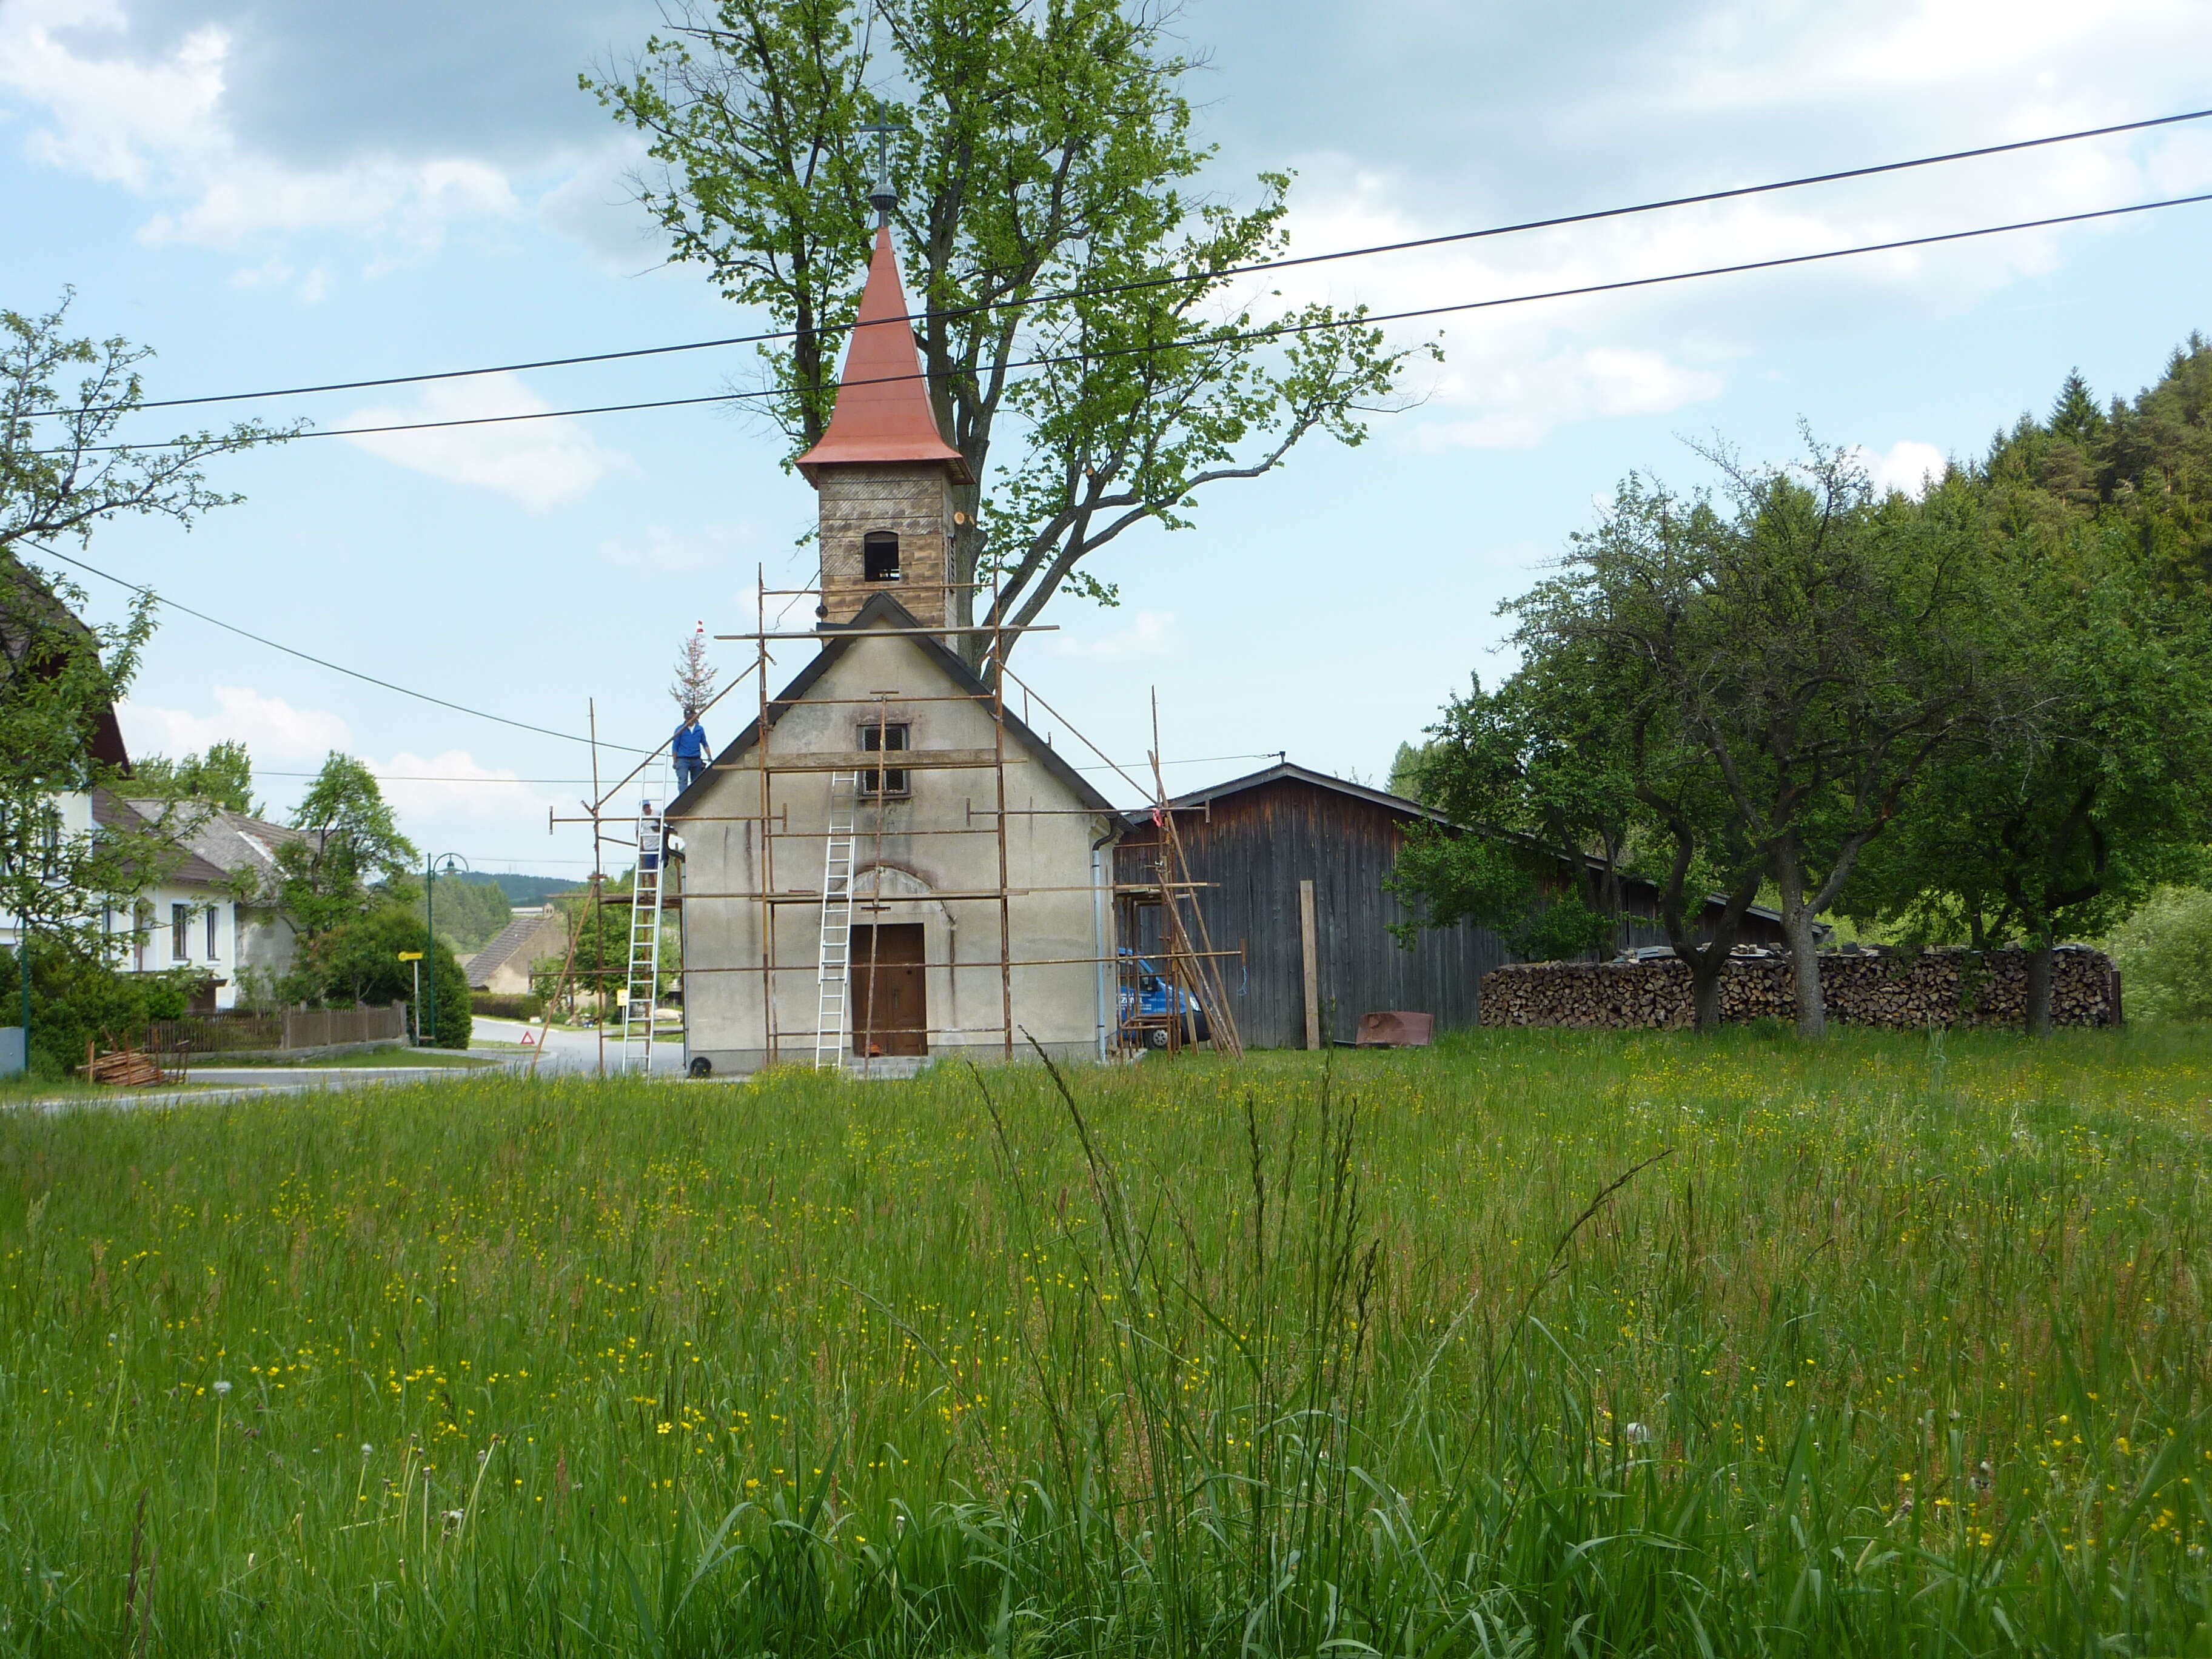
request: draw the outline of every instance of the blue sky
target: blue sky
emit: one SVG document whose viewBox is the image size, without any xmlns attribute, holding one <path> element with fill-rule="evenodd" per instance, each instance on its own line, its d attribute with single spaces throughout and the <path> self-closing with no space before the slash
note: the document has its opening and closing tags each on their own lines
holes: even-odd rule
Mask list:
<svg viewBox="0 0 2212 1659">
<path fill-rule="evenodd" d="M 1156 686 L 1171 782 L 1188 787 L 1246 769 L 1262 750 L 1374 779 L 1470 671 L 1498 673 L 1497 602 L 1527 586 L 1630 469 L 1695 483 L 1704 470 L 1684 441 L 1722 436 L 1753 459 L 1787 459 L 1801 420 L 1902 486 L 2050 397 L 2077 364 L 2101 394 L 2136 392 L 2192 328 L 2212 329 L 2212 207 L 1486 315 L 1447 327 L 1447 360 L 1359 450 L 1310 449 L 1279 474 L 1204 497 L 1191 531 L 1125 538 L 1100 572 L 1122 587 L 1118 611 L 1064 599 L 1016 666 L 1117 760 L 1142 757 Z M 370 376 L 738 332 L 758 323 L 660 257 L 622 181 L 636 155 L 574 79 L 635 49 L 659 13 L 621 0 L 481 0 L 473 7 L 166 0 L 0 0 L 0 306 L 42 310 L 73 284 L 76 326 L 154 345 L 153 397 Z M 2212 8 L 2194 3 L 1568 3 L 1547 7 L 1196 0 L 1180 13 L 1219 192 L 1237 195 L 1258 169 L 1295 167 L 1293 238 L 1308 252 L 1723 186 L 2212 106 Z M 650 745 L 665 733 L 669 662 L 685 634 L 750 628 L 756 568 L 786 587 L 805 579 L 812 496 L 757 424 L 695 408 L 382 440 L 314 439 L 222 461 L 213 481 L 248 497 L 194 530 L 126 523 L 96 538 L 92 562 L 240 625 L 451 700 L 580 733 L 590 698 L 611 740 Z M 577 830 L 547 835 L 548 806 L 576 807 L 589 752 L 392 696 L 172 615 L 125 714 L 134 748 L 174 750 L 244 738 L 280 811 L 330 746 L 370 759 L 419 843 L 486 867 L 574 874 L 589 857 Z M 2211 120 L 2198 126 L 1469 247 L 1313 268 L 1283 289 L 1391 310 L 1877 240 L 2212 189 Z M 745 366 L 734 354 L 702 355 L 270 405 L 330 425 L 714 392 Z"/>
</svg>

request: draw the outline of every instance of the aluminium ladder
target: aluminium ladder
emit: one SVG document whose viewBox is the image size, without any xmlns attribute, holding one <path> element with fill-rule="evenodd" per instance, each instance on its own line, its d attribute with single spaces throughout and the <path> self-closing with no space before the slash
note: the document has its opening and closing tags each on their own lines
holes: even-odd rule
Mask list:
<svg viewBox="0 0 2212 1659">
<path fill-rule="evenodd" d="M 661 902 L 665 853 L 664 819 L 652 800 L 642 801 L 636 825 L 638 857 L 632 896 L 629 956 L 621 1046 L 621 1069 L 651 1073 L 659 969 Z"/>
<path fill-rule="evenodd" d="M 857 771 L 831 774 L 823 888 L 823 908 L 818 960 L 818 1003 L 815 1039 L 815 1064 L 817 1069 L 843 1069 L 851 975 L 851 921 L 859 778 Z"/>
</svg>

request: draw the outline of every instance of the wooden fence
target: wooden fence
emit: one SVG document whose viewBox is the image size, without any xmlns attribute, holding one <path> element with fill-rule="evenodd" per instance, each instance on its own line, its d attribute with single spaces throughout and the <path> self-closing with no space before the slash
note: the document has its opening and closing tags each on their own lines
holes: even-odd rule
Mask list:
<svg viewBox="0 0 2212 1659">
<path fill-rule="evenodd" d="M 172 1053 L 185 1050 L 197 1056 L 242 1052 L 296 1049 L 404 1038 L 406 1035 L 406 1004 L 396 1001 L 387 1006 L 290 1010 L 272 1013 L 218 1013 L 151 1023 L 146 1046 L 152 1052 Z"/>
</svg>

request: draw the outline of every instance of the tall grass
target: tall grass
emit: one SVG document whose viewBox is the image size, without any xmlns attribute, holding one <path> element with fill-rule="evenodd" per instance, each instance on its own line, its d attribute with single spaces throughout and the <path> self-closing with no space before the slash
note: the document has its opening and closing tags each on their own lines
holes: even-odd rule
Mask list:
<svg viewBox="0 0 2212 1659">
<path fill-rule="evenodd" d="M 0 1645 L 27 1653 L 1029 1655 L 2189 1653 L 2208 1648 L 2205 1251 L 2212 1057 L 2191 1035 L 1918 1039 L 1854 1033 L 1817 1050 L 1761 1040 L 1516 1033 L 1321 1068 L 1299 1056 L 1052 1076 L 1030 1066 L 860 1086 L 789 1074 L 741 1087 L 498 1079 L 160 1112 L 77 1111 L 0 1122 Z"/>
</svg>

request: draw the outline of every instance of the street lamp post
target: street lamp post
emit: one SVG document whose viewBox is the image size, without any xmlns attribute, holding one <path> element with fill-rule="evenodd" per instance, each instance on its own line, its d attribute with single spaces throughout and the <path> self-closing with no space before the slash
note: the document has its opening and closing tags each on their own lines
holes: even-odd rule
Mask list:
<svg viewBox="0 0 2212 1659">
<path fill-rule="evenodd" d="M 434 857 L 426 856 L 426 952 L 430 953 L 431 969 L 428 1002 L 428 1028 L 431 1043 L 434 1043 L 437 1030 L 434 916 L 434 881 L 439 873 L 450 877 L 470 870 L 467 861 L 458 854 L 449 854 Z"/>
</svg>

